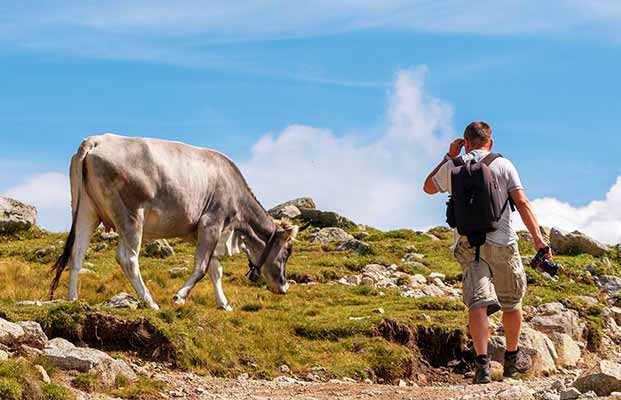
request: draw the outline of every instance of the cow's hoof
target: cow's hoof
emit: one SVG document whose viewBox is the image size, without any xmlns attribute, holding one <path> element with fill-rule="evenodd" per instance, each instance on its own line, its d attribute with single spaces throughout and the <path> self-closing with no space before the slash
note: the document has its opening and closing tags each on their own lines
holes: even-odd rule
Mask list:
<svg viewBox="0 0 621 400">
<path fill-rule="evenodd" d="M 185 304 L 185 300 L 175 295 L 172 300 L 172 303 L 173 307 L 178 308 L 180 308 L 184 306 Z"/>
<path fill-rule="evenodd" d="M 228 304 L 227 304 L 223 306 L 219 306 L 218 309 L 223 310 L 227 312 L 231 312 L 233 311 L 233 307 Z"/>
<path fill-rule="evenodd" d="M 151 309 L 156 310 L 156 311 L 161 309 L 160 308 L 156 303 L 151 303 L 153 304 L 150 304 Z"/>
</svg>

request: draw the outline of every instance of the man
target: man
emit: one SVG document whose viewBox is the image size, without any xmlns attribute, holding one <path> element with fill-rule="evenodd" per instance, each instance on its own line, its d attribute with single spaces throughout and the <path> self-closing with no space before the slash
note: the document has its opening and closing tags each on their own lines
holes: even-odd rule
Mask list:
<svg viewBox="0 0 621 400">
<path fill-rule="evenodd" d="M 488 316 L 501 309 L 503 313 L 502 318 L 506 341 L 506 348 L 504 362 L 504 376 L 513 377 L 529 371 L 532 363 L 530 357 L 517 346 L 523 319 L 521 304 L 526 288 L 526 277 L 518 249 L 516 232 L 512 227 L 512 209 L 508 205 L 504 210 L 496 231 L 487 234 L 486 242 L 480 249 L 480 261 L 475 261 L 475 250 L 470 247 L 466 238 L 460 237 L 455 245 L 454 254 L 463 269 L 463 299 L 469 311 L 469 328 L 477 356 L 474 383 L 490 383 L 491 379 L 487 350 L 489 335 Z M 424 191 L 429 194 L 451 192 L 451 171 L 455 166 L 453 160 L 459 156 L 463 146 L 466 153 L 462 158 L 464 162 L 471 161 L 481 162 L 490 152 L 493 146 L 492 128 L 482 120 L 470 124 L 465 128 L 464 139 L 457 139 L 450 144 L 449 152 L 427 178 L 424 185 Z M 524 223 L 534 240 L 537 250 L 547 247 L 541 234 L 537 220 L 530 203 L 525 194 L 517 170 L 507 158 L 497 158 L 488 166 L 496 178 L 500 187 L 502 204 L 508 201 L 510 195 Z"/>
</svg>

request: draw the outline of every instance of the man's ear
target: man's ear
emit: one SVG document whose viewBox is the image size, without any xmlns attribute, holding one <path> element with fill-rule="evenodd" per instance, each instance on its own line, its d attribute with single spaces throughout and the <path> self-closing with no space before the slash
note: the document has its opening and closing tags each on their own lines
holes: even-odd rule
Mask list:
<svg viewBox="0 0 621 400">
<path fill-rule="evenodd" d="M 492 139 L 490 139 L 489 148 L 490 152 L 492 149 L 494 144 L 494 140 Z"/>
</svg>

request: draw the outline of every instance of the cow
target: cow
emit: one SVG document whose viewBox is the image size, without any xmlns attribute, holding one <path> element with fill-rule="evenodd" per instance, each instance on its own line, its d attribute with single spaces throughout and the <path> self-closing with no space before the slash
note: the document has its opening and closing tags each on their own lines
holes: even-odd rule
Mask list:
<svg viewBox="0 0 621 400">
<path fill-rule="evenodd" d="M 195 284 L 208 273 L 213 283 L 217 307 L 228 311 L 232 309 L 222 289 L 223 269 L 219 258 L 244 251 L 248 258 L 253 280 L 263 279 L 271 291 L 281 294 L 287 293 L 286 264 L 292 250 L 292 242 L 301 228 L 287 221 L 273 220 L 258 201 L 236 165 L 224 155 L 218 152 L 181 143 L 147 138 L 132 138 L 109 134 L 86 137 L 71 160 L 70 171 L 72 225 L 63 251 L 52 268 L 54 276 L 49 290 L 52 299 L 64 269 L 69 266 L 68 300 L 78 300 L 78 277 L 92 234 L 101 223 L 107 228 L 112 228 L 119 234 L 116 259 L 138 296 L 153 309 L 159 309 L 143 281 L 139 266 L 139 254 L 142 242 L 150 239 L 173 238 L 189 239 L 196 242 L 194 269 L 190 276 L 172 299 L 173 306 L 183 306 Z"/>
</svg>

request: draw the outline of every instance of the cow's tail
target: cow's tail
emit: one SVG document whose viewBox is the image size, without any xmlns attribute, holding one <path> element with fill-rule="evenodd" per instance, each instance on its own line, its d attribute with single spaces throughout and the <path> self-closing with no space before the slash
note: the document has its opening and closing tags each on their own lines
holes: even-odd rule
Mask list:
<svg viewBox="0 0 621 400">
<path fill-rule="evenodd" d="M 69 235 L 67 239 L 62 253 L 52 267 L 50 272 L 54 275 L 49 292 L 50 299 L 53 299 L 54 292 L 57 288 L 63 272 L 66 268 L 72 254 L 74 244 L 76 237 L 76 226 L 78 218 L 80 195 L 83 190 L 83 181 L 84 161 L 88 153 L 96 146 L 94 138 L 87 138 L 81 144 L 76 154 L 72 157 L 70 167 L 71 204 L 72 208 L 72 223 Z"/>
</svg>

